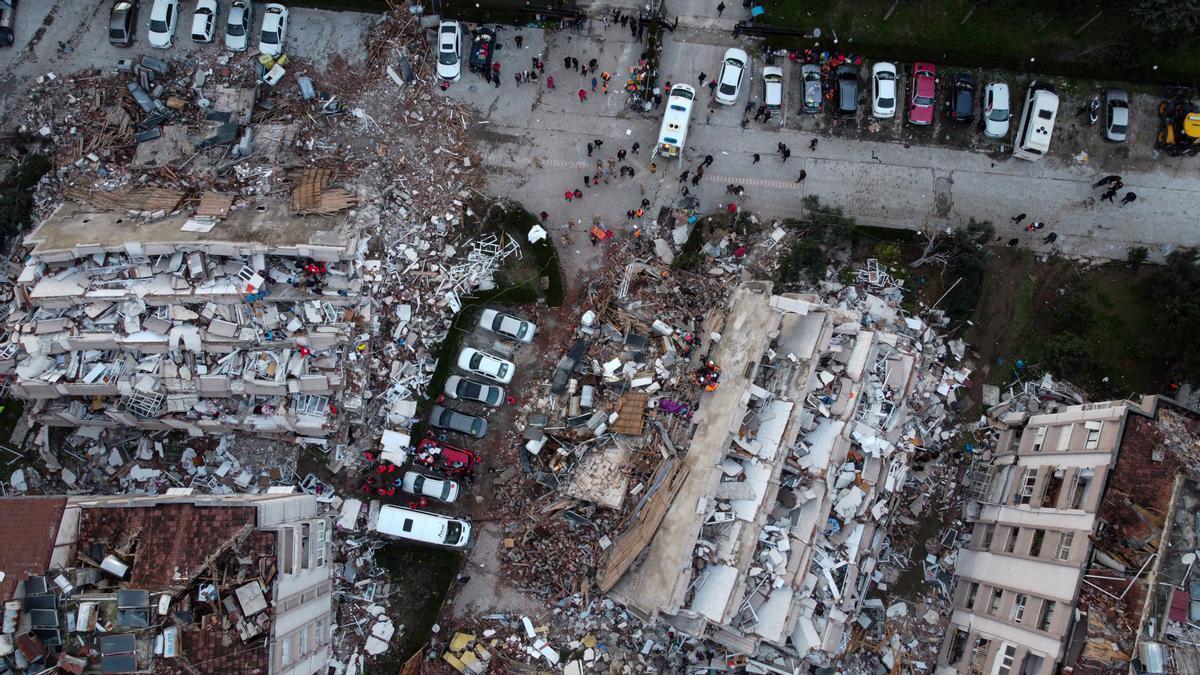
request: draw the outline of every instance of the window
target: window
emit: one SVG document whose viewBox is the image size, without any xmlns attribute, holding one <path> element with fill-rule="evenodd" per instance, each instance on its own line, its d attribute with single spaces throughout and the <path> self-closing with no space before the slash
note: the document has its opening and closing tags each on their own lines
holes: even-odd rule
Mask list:
<svg viewBox="0 0 1200 675">
<path fill-rule="evenodd" d="M 1070 508 L 1075 509 L 1081 509 L 1084 505 L 1090 483 L 1094 474 L 1094 470 L 1089 468 L 1079 470 L 1072 488 L 1070 503 Z"/>
<path fill-rule="evenodd" d="M 949 664 L 955 664 L 961 659 L 965 651 L 965 646 L 969 636 L 968 632 L 960 628 L 956 628 L 954 637 L 947 655 L 947 660 Z"/>
<path fill-rule="evenodd" d="M 1070 559 L 1071 547 L 1073 542 L 1074 532 L 1062 532 L 1060 533 L 1055 555 L 1056 559 L 1064 561 Z"/>
<path fill-rule="evenodd" d="M 1056 448 L 1056 450 L 1061 452 L 1069 450 L 1069 445 L 1074 427 L 1074 425 L 1066 425 L 1061 427 Z"/>
<path fill-rule="evenodd" d="M 1034 530 L 1031 540 L 1028 552 L 1031 557 L 1039 557 L 1041 553 L 1046 531 L 1040 528 Z"/>
<path fill-rule="evenodd" d="M 1089 450 L 1093 450 L 1098 448 L 1101 431 L 1103 427 L 1103 422 L 1097 421 L 1089 421 L 1084 424 L 1087 434 L 1084 447 Z"/>
<path fill-rule="evenodd" d="M 315 638 L 315 643 L 318 645 L 324 645 L 327 641 L 325 618 L 321 618 L 316 621 L 314 630 Z"/>
<path fill-rule="evenodd" d="M 1028 467 L 1025 470 L 1020 487 L 1015 497 L 1015 503 L 1019 505 L 1030 504 L 1037 479 L 1038 471 L 1037 467 Z"/>
<path fill-rule="evenodd" d="M 1008 527 L 1008 532 L 1004 547 L 1004 553 L 1014 553 L 1016 544 L 1019 534 L 1019 527 Z"/>
<path fill-rule="evenodd" d="M 1057 469 L 1049 477 L 1043 490 L 1040 506 L 1044 508 L 1051 507 L 1056 507 L 1060 496 L 1065 476 L 1065 469 Z"/>
<path fill-rule="evenodd" d="M 286 574 L 292 574 L 295 570 L 295 533 L 294 528 L 286 527 L 282 531 L 282 571 Z"/>
<path fill-rule="evenodd" d="M 1017 593 L 1014 599 L 1010 617 L 1013 622 L 1021 623 L 1027 601 L 1027 595 L 1023 593 Z"/>
<path fill-rule="evenodd" d="M 299 632 L 298 639 L 298 655 L 302 656 L 308 654 L 309 648 L 308 650 L 309 642 L 308 627 L 306 626 Z"/>
<path fill-rule="evenodd" d="M 1056 602 L 1051 600 L 1045 600 L 1042 604 L 1041 610 L 1038 623 L 1038 629 L 1045 631 L 1049 631 L 1053 618 Z"/>
<path fill-rule="evenodd" d="M 1003 593 L 1002 589 L 997 588 L 993 588 L 990 604 L 988 610 L 988 614 L 995 614 L 999 610 Z"/>
<path fill-rule="evenodd" d="M 292 645 L 290 637 L 285 637 L 280 642 L 280 659 L 282 666 L 289 666 L 292 660 L 291 647 Z"/>
<path fill-rule="evenodd" d="M 993 540 L 996 527 L 994 524 L 984 525 L 984 531 L 981 544 L 981 548 L 985 550 L 990 550 Z"/>
<path fill-rule="evenodd" d="M 1032 451 L 1036 452 L 1040 452 L 1044 444 L 1045 438 L 1047 431 L 1047 427 L 1043 426 L 1036 429 Z"/>
<path fill-rule="evenodd" d="M 327 523 L 324 519 L 317 521 L 316 566 L 319 568 L 324 566 L 326 561 L 327 535 Z"/>
<path fill-rule="evenodd" d="M 311 565 L 311 523 L 302 523 L 300 530 L 301 534 L 300 539 L 300 555 L 299 557 L 301 569 L 309 569 Z"/>
<path fill-rule="evenodd" d="M 969 582 L 965 598 L 964 599 L 964 607 L 967 609 L 973 609 L 975 604 L 979 589 L 979 582 Z"/>
<path fill-rule="evenodd" d="M 972 650 L 971 659 L 968 672 L 972 675 L 983 675 L 990 650 L 990 640 L 981 637 L 977 638 Z"/>
<path fill-rule="evenodd" d="M 1014 664 L 1017 647 L 1009 643 L 1002 643 L 998 656 L 993 666 L 992 675 L 1010 675 Z"/>
</svg>

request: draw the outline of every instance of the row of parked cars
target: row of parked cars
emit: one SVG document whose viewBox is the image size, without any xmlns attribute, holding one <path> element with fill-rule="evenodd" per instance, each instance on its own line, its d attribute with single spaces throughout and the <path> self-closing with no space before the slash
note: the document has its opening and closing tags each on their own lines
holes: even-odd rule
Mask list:
<svg viewBox="0 0 1200 675">
<path fill-rule="evenodd" d="M 456 477 L 472 473 L 479 458 L 476 453 L 431 436 L 420 442 L 413 457 L 413 464 L 444 475 L 438 478 L 418 471 L 406 471 L 400 482 L 401 490 L 412 495 L 452 504 L 462 491 Z M 513 362 L 468 346 L 459 353 L 456 364 L 463 371 L 488 381 L 473 380 L 469 376 L 453 375 L 447 378 L 443 392 L 448 400 L 479 402 L 488 407 L 498 407 L 506 401 L 503 386 L 511 383 L 516 369 Z M 395 538 L 457 548 L 468 545 L 471 525 L 464 520 L 411 508 L 389 505 L 382 507 L 376 527 L 377 532 Z M 485 436 L 488 430 L 487 419 L 435 404 L 431 409 L 428 421 L 430 426 L 478 438 Z M 479 327 L 522 344 L 531 344 L 537 329 L 532 323 L 490 308 L 481 313 Z"/>
<path fill-rule="evenodd" d="M 147 27 L 149 44 L 153 47 L 166 49 L 174 45 L 178 26 L 183 20 L 180 0 L 153 0 Z M 229 51 L 240 52 L 248 49 L 253 33 L 256 10 L 254 0 L 232 0 L 224 19 L 224 44 Z M 289 13 L 287 8 L 279 3 L 268 3 L 263 6 L 262 24 L 258 34 L 258 51 L 274 57 L 282 54 L 287 32 Z M 127 47 L 133 43 L 138 28 L 139 0 L 115 0 L 110 13 L 109 40 L 112 45 Z M 191 16 L 191 39 L 197 43 L 211 43 L 215 41 L 221 21 L 221 9 L 216 0 L 197 0 Z"/>
<path fill-rule="evenodd" d="M 440 79 L 450 82 L 457 82 L 461 77 L 462 71 L 463 49 L 465 45 L 465 33 L 461 24 L 456 21 L 447 20 L 440 23 L 438 29 L 438 53 L 437 74 Z M 496 32 L 487 26 L 480 26 L 473 31 L 467 60 L 470 72 L 483 72 L 491 70 L 496 45 Z"/>
</svg>

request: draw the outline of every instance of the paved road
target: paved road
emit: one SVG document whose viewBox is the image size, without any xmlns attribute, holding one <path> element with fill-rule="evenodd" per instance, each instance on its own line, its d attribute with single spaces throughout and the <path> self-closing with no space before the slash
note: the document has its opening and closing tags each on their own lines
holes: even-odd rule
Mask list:
<svg viewBox="0 0 1200 675">
<path fill-rule="evenodd" d="M 525 48 L 519 58 L 510 51 L 514 65 L 525 64 L 525 55 L 543 54 L 557 89 L 531 84 L 516 86 L 507 71 L 500 90 L 463 80 L 450 94 L 475 103 L 488 118 L 480 147 L 491 171 L 490 188 L 518 196 L 533 212 L 549 211 L 555 224 L 573 217 L 589 225 L 594 216 L 619 224 L 644 196 L 659 206 L 678 198 L 678 174 L 710 153 L 717 159 L 693 194 L 698 194 L 706 211 L 723 207 L 727 183 L 746 186 L 745 205 L 762 218 L 783 218 L 798 215 L 803 197 L 812 194 L 868 224 L 901 228 L 944 228 L 965 224 L 970 218 L 993 221 L 1002 239 L 1016 237 L 1032 249 L 1049 250 L 1042 237 L 1053 231 L 1059 235 L 1053 246 L 1064 254 L 1123 259 L 1129 246 L 1146 245 L 1154 258 L 1177 245 L 1200 245 L 1196 212 L 1200 204 L 1197 160 L 1133 161 L 1114 166 L 1094 166 L 1063 155 L 1030 164 L 987 149 L 968 150 L 942 145 L 905 143 L 802 131 L 800 123 L 740 126 L 744 106 L 718 107 L 706 125 L 706 97 L 701 96 L 693 115 L 687 160 L 682 166 L 661 166 L 653 177 L 646 170 L 660 121 L 659 114 L 640 115 L 624 108 L 622 96 L 590 94 L 590 78 L 563 70 L 562 55 L 600 59 L 600 69 L 625 73 L 644 48 L 625 30 L 594 21 L 588 35 L 523 30 Z M 714 75 L 722 50 L 736 43 L 723 31 L 745 10 L 731 4 L 719 22 L 714 7 L 694 0 L 681 4 L 681 26 L 699 26 L 666 37 L 661 79 L 694 83 L 700 70 Z M 610 155 L 636 141 L 644 148 L 632 163 L 640 175 L 586 192 L 583 202 L 563 200 L 564 190 L 584 187 L 582 177 L 597 157 Z M 1138 201 L 1125 207 L 1099 202 L 1100 191 L 1089 187 L 1098 176 L 1111 172 L 1121 173 Z M 1020 213 L 1047 224 L 1044 231 L 1030 235 L 1009 220 Z M 793 156 L 784 164 L 774 150 L 780 141 L 792 148 Z M 586 141 L 599 138 L 607 143 L 589 159 Z M 589 100 L 581 105 L 575 94 L 580 85 L 589 90 Z M 755 94 L 760 84 L 752 79 L 740 102 Z M 816 151 L 807 150 L 810 139 L 820 137 Z M 808 176 L 802 184 L 794 182 L 803 168 Z"/>
</svg>

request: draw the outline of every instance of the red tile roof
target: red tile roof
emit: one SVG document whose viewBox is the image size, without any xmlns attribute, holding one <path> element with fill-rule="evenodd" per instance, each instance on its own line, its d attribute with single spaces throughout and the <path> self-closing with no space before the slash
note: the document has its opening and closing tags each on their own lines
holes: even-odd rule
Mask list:
<svg viewBox="0 0 1200 675">
<path fill-rule="evenodd" d="M 0 600 L 6 601 L 12 598 L 18 582 L 45 572 L 49 564 L 66 502 L 66 497 L 21 497 L 17 498 L 0 498 L 0 554 L 0 570 L 5 574 L 0 586 Z"/>
</svg>

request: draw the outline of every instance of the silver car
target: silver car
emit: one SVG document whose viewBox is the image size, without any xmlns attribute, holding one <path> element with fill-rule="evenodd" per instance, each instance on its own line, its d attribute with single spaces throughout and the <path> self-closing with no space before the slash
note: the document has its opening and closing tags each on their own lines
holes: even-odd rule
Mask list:
<svg viewBox="0 0 1200 675">
<path fill-rule="evenodd" d="M 234 0 L 232 4 L 228 15 L 225 36 L 225 44 L 227 49 L 236 52 L 246 51 L 248 45 L 249 37 L 252 31 L 254 22 L 254 13 L 253 0 Z"/>
<path fill-rule="evenodd" d="M 1128 95 L 1125 90 L 1114 88 L 1106 90 L 1105 97 L 1105 135 L 1108 140 L 1114 142 L 1124 142 L 1127 138 L 1129 119 Z"/>
<path fill-rule="evenodd" d="M 492 407 L 499 407 L 504 400 L 504 389 L 498 386 L 482 383 L 457 375 L 448 377 L 444 386 L 444 394 L 453 399 L 466 400 L 479 402 Z"/>
<path fill-rule="evenodd" d="M 487 432 L 487 421 L 482 418 L 458 412 L 435 404 L 430 412 L 429 424 L 434 427 L 447 429 L 472 436 L 476 438 L 483 438 Z"/>
<path fill-rule="evenodd" d="M 822 77 L 820 66 L 814 63 L 806 63 L 801 68 L 801 76 L 803 99 L 803 104 L 802 108 L 805 113 L 814 114 L 821 112 L 823 105 Z"/>
</svg>

